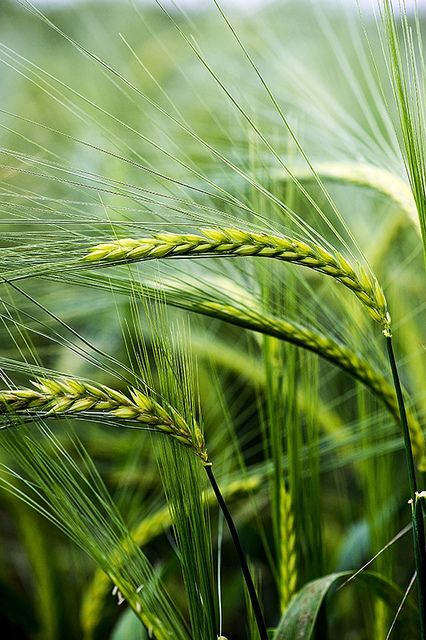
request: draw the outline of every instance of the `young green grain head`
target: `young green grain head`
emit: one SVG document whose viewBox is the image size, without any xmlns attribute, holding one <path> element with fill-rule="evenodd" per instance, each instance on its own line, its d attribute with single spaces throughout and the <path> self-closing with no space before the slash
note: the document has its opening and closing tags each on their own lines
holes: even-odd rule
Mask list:
<svg viewBox="0 0 426 640">
<path fill-rule="evenodd" d="M 304 242 L 295 238 L 245 231 L 235 228 L 204 228 L 197 234 L 159 233 L 152 236 L 139 239 L 128 238 L 95 245 L 84 258 L 87 262 L 98 263 L 125 263 L 160 258 L 226 256 L 232 257 L 255 256 L 272 258 L 304 266 L 334 278 L 352 291 L 365 306 L 373 319 L 380 323 L 385 336 L 390 335 L 390 318 L 384 293 L 377 280 L 360 265 L 354 268 L 339 251 L 332 252 L 317 244 Z"/>
<path fill-rule="evenodd" d="M 69 415 L 84 417 L 99 417 L 133 422 L 167 435 L 193 450 L 204 463 L 208 463 L 208 457 L 203 436 L 199 427 L 195 424 L 192 430 L 173 408 L 165 409 L 157 402 L 136 388 L 128 389 L 128 395 L 104 385 L 96 385 L 73 379 L 40 379 L 32 383 L 35 389 L 20 389 L 4 390 L 0 392 L 0 411 L 4 414 L 18 413 L 21 417 L 58 417 Z"/>
</svg>

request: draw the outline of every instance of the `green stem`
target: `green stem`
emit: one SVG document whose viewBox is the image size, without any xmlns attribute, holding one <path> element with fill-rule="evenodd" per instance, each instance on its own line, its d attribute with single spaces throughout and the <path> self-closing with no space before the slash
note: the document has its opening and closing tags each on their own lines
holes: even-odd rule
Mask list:
<svg viewBox="0 0 426 640">
<path fill-rule="evenodd" d="M 417 489 L 417 484 L 414 461 L 406 412 L 404 400 L 393 349 L 392 339 L 389 335 L 386 339 L 389 359 L 397 398 L 403 433 L 407 467 L 409 483 L 411 498 L 414 502 Z"/>
<path fill-rule="evenodd" d="M 206 465 L 205 469 L 213 490 L 226 521 L 237 553 L 251 603 L 259 632 L 260 640 L 268 640 L 268 635 L 266 626 L 258 598 L 245 555 L 242 549 L 237 530 L 231 515 L 227 507 L 214 475 L 211 465 Z"/>
<path fill-rule="evenodd" d="M 392 338 L 388 335 L 386 338 L 388 353 L 399 409 L 404 438 L 405 451 L 409 483 L 411 497 L 414 551 L 417 579 L 416 578 L 418 593 L 420 616 L 420 636 L 421 640 L 426 640 L 426 560 L 425 535 L 423 513 L 421 502 L 418 498 L 417 482 L 407 419 L 404 400 L 393 349 Z"/>
</svg>

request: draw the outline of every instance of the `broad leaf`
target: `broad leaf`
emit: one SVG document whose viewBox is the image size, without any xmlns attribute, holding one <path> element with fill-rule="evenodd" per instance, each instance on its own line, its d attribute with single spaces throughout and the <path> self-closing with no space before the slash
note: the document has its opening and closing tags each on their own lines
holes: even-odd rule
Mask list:
<svg viewBox="0 0 426 640">
<path fill-rule="evenodd" d="M 340 572 L 324 576 L 308 583 L 296 594 L 282 618 L 274 635 L 274 640 L 311 640 L 316 632 L 319 613 L 326 597 L 344 583 L 352 572 Z M 392 612 L 396 612 L 403 597 L 403 592 L 397 585 L 380 575 L 372 572 L 362 572 L 354 579 L 354 583 L 364 588 L 368 594 L 374 594 L 388 604 Z M 416 623 L 416 610 L 414 606 L 406 602 L 400 614 L 406 625 L 404 633 L 408 634 L 412 630 L 415 635 Z M 406 635 L 407 639 L 412 636 Z"/>
</svg>

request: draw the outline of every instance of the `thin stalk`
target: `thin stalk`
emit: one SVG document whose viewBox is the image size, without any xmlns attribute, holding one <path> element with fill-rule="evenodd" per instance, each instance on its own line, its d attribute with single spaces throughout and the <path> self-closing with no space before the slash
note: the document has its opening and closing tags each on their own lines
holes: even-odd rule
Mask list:
<svg viewBox="0 0 426 640">
<path fill-rule="evenodd" d="M 205 469 L 213 490 L 226 521 L 237 553 L 251 603 L 255 617 L 261 640 L 268 640 L 268 635 L 266 626 L 258 598 L 245 555 L 242 549 L 237 530 L 231 515 L 228 509 L 216 480 L 211 465 L 205 465 Z"/>
<path fill-rule="evenodd" d="M 426 565 L 425 538 L 423 507 L 417 493 L 415 499 L 412 505 L 413 535 L 415 542 L 414 548 L 415 556 L 417 579 L 417 585 L 419 602 L 421 638 L 423 640 L 426 638 Z"/>
<path fill-rule="evenodd" d="M 409 483 L 411 498 L 414 502 L 417 489 L 417 483 L 413 456 L 410 436 L 404 400 L 397 367 L 393 349 L 392 339 L 391 336 L 387 336 L 386 340 L 389 360 L 391 368 L 399 410 L 403 433 Z"/>
<path fill-rule="evenodd" d="M 409 431 L 404 400 L 396 363 L 391 336 L 386 336 L 387 349 L 398 403 L 403 430 L 406 460 L 411 498 L 413 530 L 414 554 L 415 558 L 420 616 L 420 636 L 421 640 L 426 640 L 426 560 L 425 537 L 424 522 L 422 508 L 419 503 L 416 476 Z"/>
</svg>

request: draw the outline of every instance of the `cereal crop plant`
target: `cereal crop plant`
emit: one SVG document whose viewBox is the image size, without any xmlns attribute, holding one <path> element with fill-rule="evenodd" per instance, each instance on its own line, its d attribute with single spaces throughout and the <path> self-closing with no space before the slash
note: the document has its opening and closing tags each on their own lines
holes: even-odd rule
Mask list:
<svg viewBox="0 0 426 640">
<path fill-rule="evenodd" d="M 25 638 L 253 640 L 426 638 L 426 556 L 424 526 L 425 421 L 425 324 L 426 98 L 422 7 L 377 0 L 372 10 L 354 3 L 274 2 L 246 10 L 215 0 L 191 8 L 157 0 L 149 7 L 134 1 L 89 0 L 60 5 L 10 0 L 0 8 L 1 245 L 0 464 L 2 539 L 0 616 L 5 634 Z"/>
</svg>

